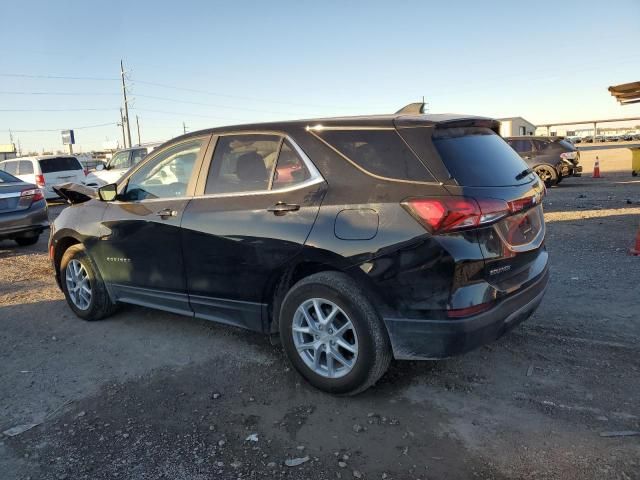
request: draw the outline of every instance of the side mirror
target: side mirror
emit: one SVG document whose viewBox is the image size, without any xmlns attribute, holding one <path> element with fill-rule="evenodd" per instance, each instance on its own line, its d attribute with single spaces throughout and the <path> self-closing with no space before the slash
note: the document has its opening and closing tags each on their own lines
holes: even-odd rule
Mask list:
<svg viewBox="0 0 640 480">
<path fill-rule="evenodd" d="M 117 196 L 117 184 L 113 183 L 113 184 L 104 185 L 98 189 L 98 194 L 101 201 L 110 202 L 115 200 Z"/>
<path fill-rule="evenodd" d="M 96 167 L 96 170 L 99 171 L 103 170 L 105 169 L 105 165 L 103 163 L 99 163 Z"/>
</svg>

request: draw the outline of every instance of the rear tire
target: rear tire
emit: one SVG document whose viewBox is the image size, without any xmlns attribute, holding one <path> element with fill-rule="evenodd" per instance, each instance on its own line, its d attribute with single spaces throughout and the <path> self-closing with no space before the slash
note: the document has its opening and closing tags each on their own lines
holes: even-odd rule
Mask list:
<svg viewBox="0 0 640 480">
<path fill-rule="evenodd" d="M 558 173 L 555 168 L 549 165 L 539 165 L 534 168 L 534 172 L 537 174 L 547 187 L 552 187 L 558 183 Z"/>
<path fill-rule="evenodd" d="M 82 319 L 89 321 L 99 320 L 110 315 L 116 310 L 116 306 L 111 300 L 101 277 L 82 244 L 71 245 L 64 253 L 60 265 L 60 278 L 63 291 L 68 304 L 75 314 Z"/>
<path fill-rule="evenodd" d="M 23 237 L 15 238 L 16 243 L 21 246 L 28 246 L 36 244 L 38 242 L 40 234 L 37 235 L 29 237 Z"/>
<path fill-rule="evenodd" d="M 343 273 L 330 271 L 317 273 L 303 279 L 294 285 L 285 296 L 280 313 L 279 323 L 281 340 L 284 350 L 295 369 L 313 386 L 328 393 L 344 395 L 354 395 L 368 389 L 386 372 L 392 357 L 390 344 L 386 330 L 377 311 L 353 279 Z M 301 346 L 316 345 L 299 351 Z M 318 304 L 322 319 L 318 320 Z"/>
</svg>

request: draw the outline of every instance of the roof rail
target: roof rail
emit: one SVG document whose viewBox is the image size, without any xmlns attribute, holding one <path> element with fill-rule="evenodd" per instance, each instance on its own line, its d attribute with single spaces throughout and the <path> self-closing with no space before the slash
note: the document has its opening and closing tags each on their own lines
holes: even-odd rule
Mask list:
<svg viewBox="0 0 640 480">
<path fill-rule="evenodd" d="M 423 102 L 415 102 L 417 103 L 412 103 L 405 106 L 396 112 L 396 114 L 425 114 L 425 108 L 426 104 Z"/>
</svg>

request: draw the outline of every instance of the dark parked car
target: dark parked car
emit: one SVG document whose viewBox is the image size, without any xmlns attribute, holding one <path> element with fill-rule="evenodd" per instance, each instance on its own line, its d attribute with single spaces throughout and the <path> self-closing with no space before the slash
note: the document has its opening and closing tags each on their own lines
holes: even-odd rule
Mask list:
<svg viewBox="0 0 640 480">
<path fill-rule="evenodd" d="M 530 316 L 541 301 L 549 278 L 542 204 L 544 185 L 498 134 L 499 122 L 481 117 L 398 114 L 235 126 L 190 133 L 162 145 L 116 183 L 94 190 L 69 184 L 57 189 L 75 204 L 65 209 L 54 222 L 49 245 L 57 280 L 76 316 L 93 321 L 110 315 L 118 303 L 137 304 L 271 334 L 278 334 L 291 363 L 312 385 L 329 392 L 352 395 L 369 387 L 384 373 L 391 359 L 436 359 L 462 353 L 492 341 Z"/>
<path fill-rule="evenodd" d="M 573 144 L 562 137 L 522 136 L 518 137 L 509 137 L 505 139 L 509 144 L 539 176 L 545 183 L 548 188 L 561 182 L 564 177 L 571 176 L 580 176 L 583 168 L 579 164 L 580 153 Z"/>
<path fill-rule="evenodd" d="M 0 169 L 0 240 L 9 239 L 15 240 L 21 246 L 31 245 L 37 242 L 40 234 L 49 227 L 47 205 L 42 190 L 33 184 L 27 183 Z"/>
</svg>

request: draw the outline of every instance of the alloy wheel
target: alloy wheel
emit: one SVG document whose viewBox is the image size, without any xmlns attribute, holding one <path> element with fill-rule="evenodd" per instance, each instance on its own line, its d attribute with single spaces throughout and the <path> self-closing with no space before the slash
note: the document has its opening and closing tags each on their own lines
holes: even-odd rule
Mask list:
<svg viewBox="0 0 640 480">
<path fill-rule="evenodd" d="M 358 340 L 354 325 L 345 312 L 333 302 L 320 298 L 313 298 L 305 301 L 298 307 L 294 315 L 292 326 L 293 339 L 296 350 L 307 366 L 317 374 L 327 378 L 339 378 L 346 375 L 352 370 L 356 363 L 358 355 Z"/>
<path fill-rule="evenodd" d="M 87 310 L 91 302 L 92 293 L 90 280 L 89 280 L 87 271 L 80 261 L 73 259 L 67 264 L 65 279 L 68 293 L 71 300 L 76 307 L 81 310 Z"/>
</svg>

